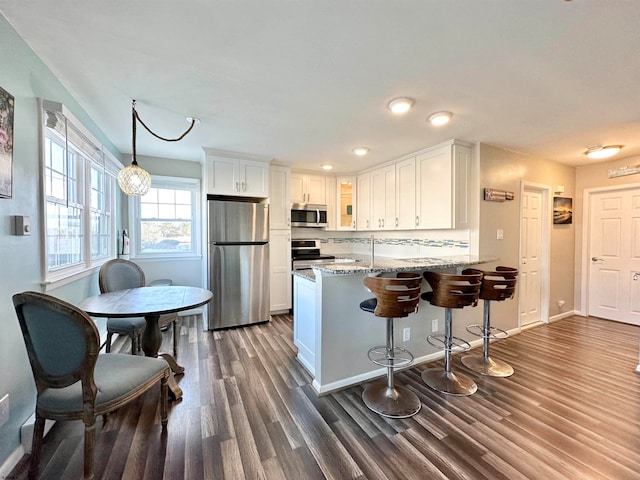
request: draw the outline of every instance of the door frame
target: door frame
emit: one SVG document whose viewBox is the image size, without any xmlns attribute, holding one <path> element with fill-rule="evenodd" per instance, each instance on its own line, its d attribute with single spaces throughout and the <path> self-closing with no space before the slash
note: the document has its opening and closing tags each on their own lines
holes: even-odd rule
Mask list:
<svg viewBox="0 0 640 480">
<path fill-rule="evenodd" d="M 542 203 L 541 210 L 542 214 L 541 225 L 540 264 L 541 291 L 540 306 L 540 320 L 544 323 L 549 323 L 550 287 L 550 257 L 552 206 L 552 187 L 548 185 L 521 180 L 520 187 L 520 200 L 519 215 L 520 219 L 519 226 L 519 258 L 518 263 L 519 269 L 521 269 L 522 255 L 523 248 L 522 247 L 523 239 L 522 235 L 523 219 L 523 200 L 525 190 L 532 190 L 541 193 L 542 197 Z M 518 325 L 521 330 L 524 327 L 520 324 L 521 316 L 521 304 L 522 295 L 518 294 Z"/>
<path fill-rule="evenodd" d="M 624 190 L 633 190 L 640 189 L 640 183 L 630 183 L 624 184 L 591 188 L 583 190 L 583 223 L 584 227 L 582 231 L 581 277 L 580 308 L 580 314 L 586 316 L 590 316 L 589 307 L 590 284 L 589 280 L 590 264 L 590 253 L 591 247 L 590 243 L 591 227 L 591 203 L 593 199 L 593 195 Z"/>
</svg>

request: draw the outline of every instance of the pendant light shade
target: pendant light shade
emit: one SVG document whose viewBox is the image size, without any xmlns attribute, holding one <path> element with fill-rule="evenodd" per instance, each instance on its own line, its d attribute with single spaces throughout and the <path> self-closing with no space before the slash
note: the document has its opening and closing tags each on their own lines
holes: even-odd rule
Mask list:
<svg viewBox="0 0 640 480">
<path fill-rule="evenodd" d="M 127 166 L 119 171 L 117 178 L 118 183 L 124 194 L 131 196 L 143 196 L 148 192 L 151 185 L 151 177 L 149 173 L 138 165 L 136 161 L 134 160 L 131 165 Z"/>
<path fill-rule="evenodd" d="M 151 186 L 151 177 L 149 173 L 138 165 L 136 157 L 136 125 L 138 120 L 144 128 L 155 137 L 161 140 L 169 142 L 176 142 L 182 140 L 193 128 L 196 123 L 200 123 L 198 119 L 194 117 L 188 117 L 187 119 L 190 123 L 189 127 L 180 137 L 173 139 L 165 138 L 153 132 L 140 118 L 136 110 L 136 101 L 132 100 L 132 164 L 118 171 L 117 181 L 124 194 L 131 196 L 143 196 L 147 194 Z"/>
</svg>

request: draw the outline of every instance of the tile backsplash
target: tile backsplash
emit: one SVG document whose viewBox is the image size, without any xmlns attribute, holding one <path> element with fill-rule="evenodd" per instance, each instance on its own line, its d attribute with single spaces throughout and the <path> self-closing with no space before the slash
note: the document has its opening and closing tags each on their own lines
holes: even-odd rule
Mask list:
<svg viewBox="0 0 640 480">
<path fill-rule="evenodd" d="M 375 255 L 398 258 L 407 258 L 433 256 L 464 255 L 469 253 L 469 230 L 433 231 L 404 231 L 392 232 L 388 231 L 370 232 L 348 232 L 315 230 L 300 228 L 293 228 L 291 236 L 295 239 L 313 238 L 321 241 L 321 253 L 332 254 L 347 254 L 351 253 L 366 254 L 370 253 L 371 239 L 373 234 Z"/>
</svg>

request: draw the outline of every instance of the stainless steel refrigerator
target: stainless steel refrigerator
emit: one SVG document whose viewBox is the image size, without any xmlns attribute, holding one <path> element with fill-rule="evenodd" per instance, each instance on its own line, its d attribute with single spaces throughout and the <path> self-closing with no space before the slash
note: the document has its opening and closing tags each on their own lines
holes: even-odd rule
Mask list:
<svg viewBox="0 0 640 480">
<path fill-rule="evenodd" d="M 213 330 L 265 322 L 270 319 L 269 312 L 269 215 L 268 204 L 260 202 L 246 201 L 225 198 L 224 200 L 208 197 L 209 288 L 213 294 L 209 307 L 209 329 Z"/>
</svg>

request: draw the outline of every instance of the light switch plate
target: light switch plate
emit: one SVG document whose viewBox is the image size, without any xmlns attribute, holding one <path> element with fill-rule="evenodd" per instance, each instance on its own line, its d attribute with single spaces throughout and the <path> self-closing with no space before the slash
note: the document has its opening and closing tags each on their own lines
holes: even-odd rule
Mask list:
<svg viewBox="0 0 640 480">
<path fill-rule="evenodd" d="M 497 229 L 496 239 L 499 240 L 503 240 L 504 236 L 504 234 L 503 229 Z"/>
</svg>

